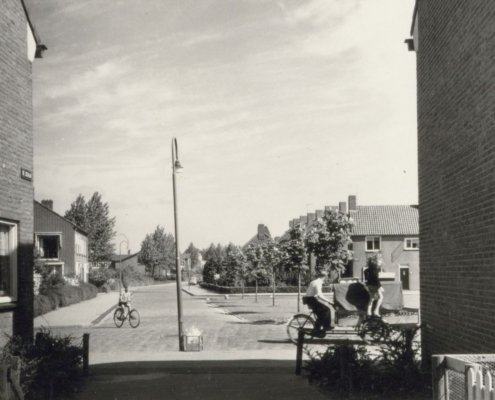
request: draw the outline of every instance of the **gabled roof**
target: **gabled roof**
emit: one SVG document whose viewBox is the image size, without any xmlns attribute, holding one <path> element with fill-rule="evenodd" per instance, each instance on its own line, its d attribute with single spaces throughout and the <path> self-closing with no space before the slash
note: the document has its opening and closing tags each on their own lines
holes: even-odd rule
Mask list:
<svg viewBox="0 0 495 400">
<path fill-rule="evenodd" d="M 354 225 L 352 229 L 352 236 L 379 235 L 419 235 L 419 216 L 418 207 L 414 205 L 387 205 L 383 206 L 357 206 L 357 210 L 350 212 L 350 217 L 354 220 Z"/>
<path fill-rule="evenodd" d="M 43 209 L 48 211 L 55 215 L 69 224 L 72 225 L 75 230 L 85 235 L 86 236 L 88 236 L 88 232 L 87 232 L 74 223 L 68 219 L 64 217 L 63 217 L 48 207 L 35 200 L 34 199 L 34 203 Z"/>
<path fill-rule="evenodd" d="M 42 55 L 43 51 L 47 50 L 47 47 L 43 44 L 42 43 L 40 38 L 32 22 L 30 17 L 28 8 L 26 4 L 25 0 L 21 0 L 21 2 L 27 21 L 36 43 L 36 58 L 42 58 Z"/>
</svg>

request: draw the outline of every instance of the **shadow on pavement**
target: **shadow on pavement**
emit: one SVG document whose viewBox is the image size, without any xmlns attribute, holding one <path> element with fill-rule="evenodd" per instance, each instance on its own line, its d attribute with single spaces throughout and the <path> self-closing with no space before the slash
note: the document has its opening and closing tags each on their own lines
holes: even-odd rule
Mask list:
<svg viewBox="0 0 495 400">
<path fill-rule="evenodd" d="M 218 360 L 206 361 L 202 360 L 143 362 L 130 362 L 94 365 L 90 367 L 90 375 L 80 393 L 75 396 L 76 400 L 91 399 L 153 399 L 226 400 L 236 399 L 293 400 L 307 398 L 318 400 L 325 398 L 316 387 L 309 386 L 306 379 L 295 375 L 295 360 L 245 360 Z"/>
</svg>

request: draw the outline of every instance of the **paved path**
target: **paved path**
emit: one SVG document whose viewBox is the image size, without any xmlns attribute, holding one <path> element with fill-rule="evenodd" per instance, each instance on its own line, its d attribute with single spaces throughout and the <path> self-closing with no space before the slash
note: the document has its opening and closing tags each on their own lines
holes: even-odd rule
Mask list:
<svg viewBox="0 0 495 400">
<path fill-rule="evenodd" d="M 288 342 L 284 324 L 257 324 L 246 322 L 225 312 L 223 308 L 207 303 L 204 291 L 202 297 L 183 293 L 184 327 L 197 327 L 203 331 L 204 350 L 200 352 L 179 352 L 176 292 L 175 283 L 135 289 L 133 293 L 133 305 L 141 313 L 141 325 L 134 330 L 126 322 L 122 328 L 116 328 L 112 319 L 114 306 L 118 297 L 116 293 L 100 295 L 95 299 L 52 312 L 36 319 L 36 326 L 48 325 L 53 332 L 80 337 L 85 332 L 90 333 L 90 376 L 75 400 L 94 399 L 233 399 L 269 399 L 294 400 L 309 397 L 316 400 L 327 398 L 314 386 L 309 386 L 306 379 L 294 376 L 295 360 L 295 346 Z M 99 313 L 105 317 L 98 318 Z"/>
</svg>

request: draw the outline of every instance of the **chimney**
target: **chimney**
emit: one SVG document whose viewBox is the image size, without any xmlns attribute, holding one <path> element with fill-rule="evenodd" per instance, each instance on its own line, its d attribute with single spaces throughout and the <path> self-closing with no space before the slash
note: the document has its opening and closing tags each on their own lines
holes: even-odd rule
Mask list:
<svg viewBox="0 0 495 400">
<path fill-rule="evenodd" d="M 299 220 L 300 224 L 302 227 L 306 226 L 307 222 L 307 216 L 300 216 Z"/>
<path fill-rule="evenodd" d="M 264 234 L 265 230 L 264 229 L 264 225 L 262 224 L 258 224 L 257 232 L 257 236 L 260 240 L 264 238 Z"/>
<path fill-rule="evenodd" d="M 131 250 L 129 248 L 128 250 L 128 255 L 132 254 L 131 253 Z"/>
<path fill-rule="evenodd" d="M 349 195 L 348 197 L 349 211 L 357 211 L 357 199 L 356 195 Z"/>
<path fill-rule="evenodd" d="M 53 210 L 53 200 L 48 200 L 48 199 L 46 200 L 41 200 L 41 204 L 47 208 L 50 208 L 48 209 Z"/>
<path fill-rule="evenodd" d="M 345 214 L 347 211 L 347 206 L 346 202 L 339 202 L 339 212 Z"/>
</svg>

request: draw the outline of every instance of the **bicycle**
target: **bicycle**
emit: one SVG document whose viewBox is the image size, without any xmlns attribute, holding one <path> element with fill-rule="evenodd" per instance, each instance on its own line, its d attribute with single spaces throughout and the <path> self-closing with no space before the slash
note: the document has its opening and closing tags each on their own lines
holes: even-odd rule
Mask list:
<svg viewBox="0 0 495 400">
<path fill-rule="evenodd" d="M 356 334 L 362 338 L 364 342 L 370 344 L 378 341 L 389 335 L 389 325 L 380 318 L 366 318 L 361 312 L 358 316 L 358 321 L 351 331 L 339 332 L 337 329 L 334 333 L 347 334 L 351 333 Z M 309 314 L 299 313 L 290 318 L 287 324 L 287 333 L 290 341 L 297 345 L 298 333 L 301 329 L 313 330 L 316 322 L 316 315 L 313 310 Z M 336 310 L 335 316 L 337 320 L 338 310 Z"/>
<path fill-rule="evenodd" d="M 131 327 L 136 328 L 140 325 L 140 317 L 139 313 L 135 308 L 131 309 L 127 314 L 124 306 L 118 306 L 115 311 L 113 317 L 114 322 L 117 328 L 121 328 L 126 320 L 128 320 Z"/>
</svg>

